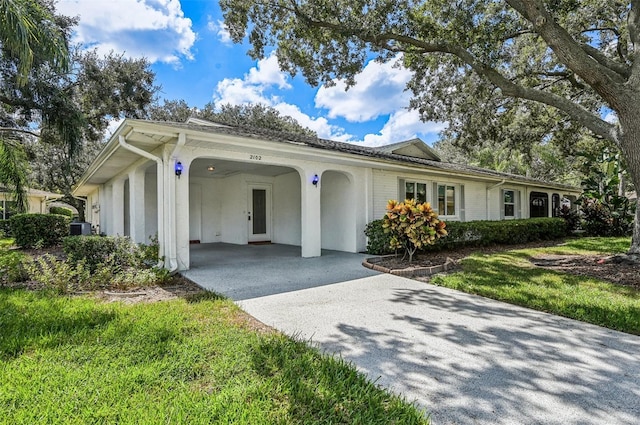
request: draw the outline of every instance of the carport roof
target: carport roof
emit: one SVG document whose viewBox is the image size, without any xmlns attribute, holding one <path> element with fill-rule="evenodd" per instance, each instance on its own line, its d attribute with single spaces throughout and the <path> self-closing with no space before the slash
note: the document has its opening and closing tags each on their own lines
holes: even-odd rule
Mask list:
<svg viewBox="0 0 640 425">
<path fill-rule="evenodd" d="M 380 159 L 389 162 L 410 164 L 428 169 L 448 171 L 461 175 L 482 177 L 497 181 L 504 180 L 516 183 L 533 184 L 546 187 L 570 190 L 580 190 L 575 187 L 477 167 L 446 162 L 441 161 L 438 155 L 420 139 L 414 139 L 376 148 L 266 129 L 250 127 L 237 127 L 207 122 L 203 120 L 195 120 L 185 123 L 145 120 L 126 119 L 112 136 L 110 140 L 82 177 L 75 192 L 76 195 L 87 195 L 98 184 L 102 184 L 115 175 L 118 168 L 123 169 L 130 163 L 131 153 L 118 146 L 118 137 L 127 133 L 134 128 L 146 129 L 150 130 L 154 128 L 158 131 L 138 147 L 150 152 L 163 144 L 175 139 L 180 130 L 190 133 L 215 134 L 282 143 L 344 153 L 364 157 Z M 163 130 L 168 135 L 162 136 Z"/>
</svg>

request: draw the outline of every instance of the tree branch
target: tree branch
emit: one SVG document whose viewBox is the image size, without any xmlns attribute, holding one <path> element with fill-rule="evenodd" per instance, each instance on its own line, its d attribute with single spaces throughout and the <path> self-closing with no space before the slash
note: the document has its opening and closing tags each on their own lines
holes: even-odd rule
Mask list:
<svg viewBox="0 0 640 425">
<path fill-rule="evenodd" d="M 614 61 L 605 56 L 601 51 L 587 44 L 583 43 L 582 42 L 581 46 L 584 51 L 590 56 L 597 61 L 602 65 L 616 72 L 626 79 L 630 77 L 631 73 L 631 69 L 628 65 Z"/>
<path fill-rule="evenodd" d="M 505 1 L 534 26 L 535 30 L 545 41 L 562 62 L 579 76 L 601 96 L 614 110 L 619 108 L 618 101 L 622 93 L 625 80 L 621 75 L 610 68 L 602 64 L 586 52 L 578 42 L 572 38 L 568 32 L 556 22 L 540 0 L 507 0 Z M 632 2 L 639 2 L 640 0 L 632 0 Z"/>
<path fill-rule="evenodd" d="M 0 128 L 0 133 L 21 133 L 30 135 L 39 138 L 41 137 L 41 135 L 31 131 L 17 128 Z"/>
<path fill-rule="evenodd" d="M 640 0 L 631 0 L 631 7 L 628 16 L 628 28 L 630 40 L 634 52 L 638 52 L 640 48 Z M 629 78 L 629 84 L 634 87 L 637 87 L 640 82 L 640 61 L 636 53 L 632 66 L 631 75 Z"/>
</svg>

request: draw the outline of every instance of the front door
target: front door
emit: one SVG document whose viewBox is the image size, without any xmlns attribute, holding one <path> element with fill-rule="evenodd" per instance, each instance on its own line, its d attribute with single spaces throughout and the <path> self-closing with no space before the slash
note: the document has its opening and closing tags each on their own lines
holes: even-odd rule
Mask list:
<svg viewBox="0 0 640 425">
<path fill-rule="evenodd" d="M 249 185 L 249 195 L 248 228 L 248 242 L 263 242 L 271 240 L 271 187 L 267 185 Z"/>
</svg>

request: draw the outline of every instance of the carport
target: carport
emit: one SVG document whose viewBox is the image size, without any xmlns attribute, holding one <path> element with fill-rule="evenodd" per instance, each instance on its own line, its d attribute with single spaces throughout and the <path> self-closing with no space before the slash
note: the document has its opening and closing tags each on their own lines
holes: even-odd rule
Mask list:
<svg viewBox="0 0 640 425">
<path fill-rule="evenodd" d="M 281 244 L 241 245 L 222 243 L 192 244 L 190 250 L 191 264 L 190 269 L 183 272 L 184 276 L 207 289 L 237 301 L 331 284 L 379 274 L 360 265 L 367 255 L 328 250 L 322 250 L 321 257 L 307 258 L 301 257 L 301 247 Z"/>
</svg>

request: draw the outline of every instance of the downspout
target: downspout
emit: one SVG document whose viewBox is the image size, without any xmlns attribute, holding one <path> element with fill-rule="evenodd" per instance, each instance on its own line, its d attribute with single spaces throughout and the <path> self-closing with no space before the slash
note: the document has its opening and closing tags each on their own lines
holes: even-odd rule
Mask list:
<svg viewBox="0 0 640 425">
<path fill-rule="evenodd" d="M 164 213 L 164 164 L 162 157 L 157 156 L 127 143 L 125 137 L 121 135 L 119 137 L 119 145 L 128 150 L 148 159 L 155 161 L 157 164 L 157 194 L 158 200 L 163 200 L 162 204 L 163 208 L 158 208 L 158 234 L 159 254 L 161 257 L 157 266 L 159 268 L 163 267 L 164 265 L 165 250 Z"/>
<path fill-rule="evenodd" d="M 486 202 L 486 209 L 485 207 L 486 215 L 486 219 L 489 220 L 489 191 L 500 186 L 504 185 L 506 181 L 506 179 L 502 179 L 501 181 L 493 185 L 486 188 L 486 194 L 485 198 Z"/>
<path fill-rule="evenodd" d="M 168 212 L 168 226 L 167 233 L 168 239 L 167 243 L 169 254 L 169 272 L 172 274 L 176 272 L 178 268 L 177 254 L 176 205 L 176 183 L 175 178 L 172 182 L 167 181 L 168 187 L 168 199 L 165 198 L 165 207 Z M 169 165 L 171 160 L 176 160 L 176 158 L 182 148 L 186 143 L 186 134 L 182 132 L 178 134 L 178 141 L 171 154 L 164 158 L 165 160 L 165 164 Z M 167 179 L 171 178 L 171 172 L 166 172 Z"/>
</svg>

